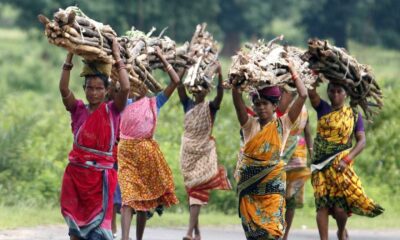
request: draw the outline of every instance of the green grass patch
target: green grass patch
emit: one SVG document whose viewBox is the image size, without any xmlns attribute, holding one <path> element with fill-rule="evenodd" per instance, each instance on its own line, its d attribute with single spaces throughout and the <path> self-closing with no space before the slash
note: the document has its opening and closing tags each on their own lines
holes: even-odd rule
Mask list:
<svg viewBox="0 0 400 240">
<path fill-rule="evenodd" d="M 48 225 L 61 224 L 65 222 L 62 216 L 59 208 L 46 207 L 24 206 L 11 206 L 13 207 L 5 206 L 0 206 L 0 229 L 8 229 L 20 227 L 32 227 L 40 225 Z"/>
<path fill-rule="evenodd" d="M 10 207 L 0 206 L 0 230 L 17 228 L 22 227 L 32 227 L 36 226 L 65 224 L 60 212 L 60 208 L 40 207 L 30 207 L 26 206 L 18 207 Z M 376 218 L 370 218 L 357 216 L 353 216 L 349 219 L 348 224 L 349 228 L 354 229 L 400 229 L 400 223 L 397 216 L 394 212 L 387 212 Z M 152 227 L 186 227 L 189 220 L 189 213 L 186 211 L 180 213 L 174 212 L 168 212 L 168 209 L 161 217 L 156 215 L 148 221 L 147 226 Z M 224 214 L 220 212 L 203 212 L 200 216 L 200 225 L 209 227 L 228 226 L 241 226 L 241 221 L 237 214 Z M 308 207 L 297 210 L 295 216 L 293 224 L 293 229 L 316 229 L 315 214 L 315 209 Z M 333 218 L 330 218 L 330 228 L 335 229 L 336 225 Z M 136 221 L 134 215 L 132 223 L 134 225 Z M 120 223 L 120 216 L 118 216 L 118 223 Z"/>
</svg>

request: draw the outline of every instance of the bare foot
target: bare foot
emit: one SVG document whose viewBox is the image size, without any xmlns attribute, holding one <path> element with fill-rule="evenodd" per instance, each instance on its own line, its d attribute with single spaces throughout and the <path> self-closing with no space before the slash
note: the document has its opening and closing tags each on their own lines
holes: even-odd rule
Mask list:
<svg viewBox="0 0 400 240">
<path fill-rule="evenodd" d="M 343 233 L 343 235 L 341 239 L 339 236 L 339 231 L 337 231 L 337 235 L 338 239 L 346 240 L 350 239 L 348 237 L 348 233 L 346 228 Z"/>
</svg>

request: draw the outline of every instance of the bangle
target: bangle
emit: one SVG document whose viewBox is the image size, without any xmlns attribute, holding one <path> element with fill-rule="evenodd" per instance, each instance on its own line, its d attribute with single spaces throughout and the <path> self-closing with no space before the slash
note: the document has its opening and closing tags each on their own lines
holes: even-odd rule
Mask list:
<svg viewBox="0 0 400 240">
<path fill-rule="evenodd" d="M 169 72 L 173 69 L 172 65 L 170 64 L 168 64 L 166 68 L 166 71 Z"/>
<path fill-rule="evenodd" d="M 124 65 L 122 65 L 118 67 L 118 71 L 119 71 L 123 69 L 127 70 L 127 67 Z"/>
<path fill-rule="evenodd" d="M 347 164 L 350 164 L 353 160 L 347 155 L 341 159 Z"/>
<path fill-rule="evenodd" d="M 63 70 L 69 71 L 73 68 L 73 64 L 71 63 L 64 62 L 63 67 L 62 66 Z"/>
<path fill-rule="evenodd" d="M 296 74 L 291 74 L 293 80 L 296 81 L 298 80 L 298 75 Z"/>
<path fill-rule="evenodd" d="M 122 58 L 121 58 L 115 62 L 115 64 L 118 68 L 121 64 L 124 64 L 124 62 Z"/>
</svg>

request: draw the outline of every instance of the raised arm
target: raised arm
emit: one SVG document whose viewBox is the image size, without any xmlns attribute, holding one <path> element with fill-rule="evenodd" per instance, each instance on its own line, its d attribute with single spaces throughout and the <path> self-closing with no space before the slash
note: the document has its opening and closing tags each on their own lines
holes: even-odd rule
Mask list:
<svg viewBox="0 0 400 240">
<path fill-rule="evenodd" d="M 308 92 L 309 98 L 312 106 L 313 108 L 317 108 L 319 105 L 321 100 L 319 95 L 316 90 L 317 86 L 316 82 L 314 85 L 313 83 L 313 89 L 310 90 L 309 88 Z"/>
<path fill-rule="evenodd" d="M 246 106 L 243 99 L 242 94 L 237 87 L 234 86 L 232 89 L 232 96 L 234 105 L 239 122 L 242 127 L 248 120 L 248 115 L 246 110 Z"/>
<path fill-rule="evenodd" d="M 73 54 L 69 52 L 64 63 L 60 80 L 59 84 L 59 88 L 63 103 L 67 110 L 71 110 L 75 105 L 77 100 L 76 99 L 72 91 L 69 87 L 70 71 L 71 70 L 73 66 L 72 62 Z"/>
<path fill-rule="evenodd" d="M 164 92 L 165 96 L 169 98 L 172 94 L 175 89 L 179 83 L 180 79 L 178 75 L 172 66 L 167 61 L 163 55 L 161 49 L 157 46 L 155 50 L 156 50 L 156 54 L 158 57 L 162 62 L 165 69 L 169 75 L 170 79 L 171 80 L 169 84 L 164 90 Z"/>
<path fill-rule="evenodd" d="M 283 93 L 278 105 L 277 108 L 282 114 L 284 114 L 289 106 L 293 99 L 293 97 L 291 93 L 285 90 L 283 90 Z"/>
<path fill-rule="evenodd" d="M 178 74 L 180 81 L 180 82 L 177 88 L 179 97 L 181 102 L 182 103 L 187 102 L 189 98 L 186 92 L 185 85 L 184 87 L 183 81 L 183 77 L 185 74 L 187 69 L 183 68 L 181 69 L 180 69 Z"/>
<path fill-rule="evenodd" d="M 217 62 L 215 63 L 219 65 L 218 66 L 216 70 L 218 74 L 218 81 L 217 90 L 217 94 L 213 101 L 211 103 L 215 109 L 219 109 L 220 106 L 222 101 L 224 92 L 222 84 L 223 84 L 223 79 L 221 66 L 219 62 Z"/>
<path fill-rule="evenodd" d="M 298 96 L 293 104 L 290 109 L 288 113 L 289 118 L 293 124 L 295 122 L 302 110 L 302 108 L 308 96 L 307 91 L 301 79 L 299 79 L 298 75 L 293 66 L 293 63 L 289 60 L 288 59 L 289 65 L 288 65 L 290 73 L 292 74 L 292 78 L 295 83 L 298 94 Z"/>
<path fill-rule="evenodd" d="M 114 38 L 112 44 L 112 51 L 118 70 L 119 77 L 120 89 L 115 96 L 114 101 L 114 103 L 117 109 L 121 112 L 124 108 L 125 107 L 129 92 L 130 88 L 129 78 L 127 70 L 120 56 L 120 46 L 116 38 Z"/>
</svg>

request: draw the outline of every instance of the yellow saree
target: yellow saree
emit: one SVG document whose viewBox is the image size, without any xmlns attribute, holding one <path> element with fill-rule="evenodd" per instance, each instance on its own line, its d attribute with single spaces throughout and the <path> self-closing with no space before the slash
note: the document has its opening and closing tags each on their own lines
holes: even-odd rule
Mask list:
<svg viewBox="0 0 400 240">
<path fill-rule="evenodd" d="M 280 158 L 280 154 L 282 142 L 282 124 L 280 119 L 275 119 L 264 126 L 262 130 L 253 137 L 245 144 L 240 164 L 238 167 L 239 183 L 238 181 L 239 209 L 239 213 L 246 236 L 247 240 L 279 239 L 283 234 L 285 227 L 284 213 L 285 205 L 285 178 L 284 163 Z"/>
<path fill-rule="evenodd" d="M 367 197 L 362 187 L 360 179 L 356 174 L 351 164 L 344 172 L 337 172 L 336 169 L 341 159 L 349 153 L 352 146 L 352 135 L 357 118 L 352 108 L 346 106 L 336 111 L 334 111 L 321 117 L 318 122 L 317 132 L 317 136 L 314 142 L 314 150 L 313 163 L 311 167 L 312 171 L 312 183 L 314 190 L 315 201 L 317 209 L 322 208 L 327 208 L 331 209 L 335 206 L 345 209 L 349 214 L 352 213 L 365 216 L 374 217 L 382 213 L 384 209 Z"/>
</svg>

